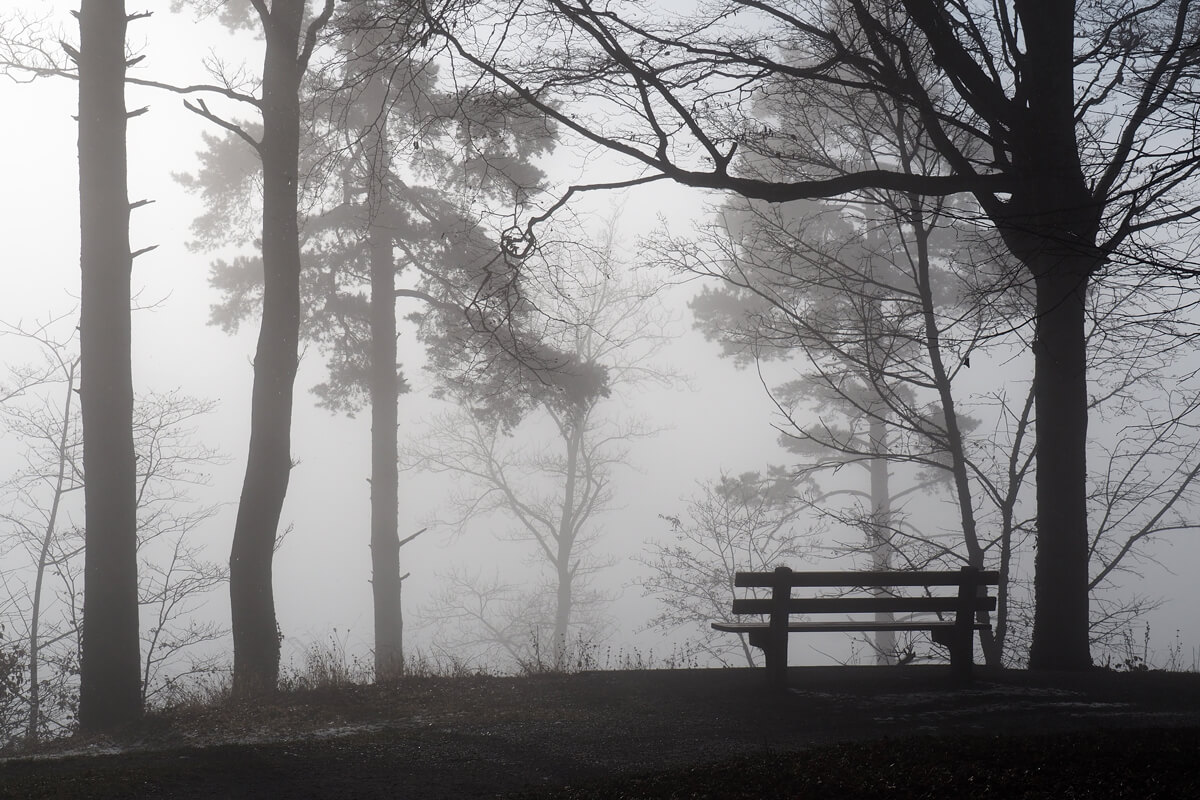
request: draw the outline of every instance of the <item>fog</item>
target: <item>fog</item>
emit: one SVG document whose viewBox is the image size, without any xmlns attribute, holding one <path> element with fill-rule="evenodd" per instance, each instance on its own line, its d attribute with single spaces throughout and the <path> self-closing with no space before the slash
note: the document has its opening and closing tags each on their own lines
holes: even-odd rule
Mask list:
<svg viewBox="0 0 1200 800">
<path fill-rule="evenodd" d="M 627 455 L 611 471 L 612 504 L 595 522 L 594 562 L 605 565 L 590 578 L 602 624 L 580 631 L 598 666 L 616 666 L 624 656 L 657 667 L 678 656 L 704 666 L 717 662 L 691 647 L 705 632 L 702 626 L 646 629 L 662 607 L 645 593 L 647 542 L 671 543 L 677 532 L 668 518 L 687 515 L 689 498 L 706 482 L 799 461 L 779 445 L 777 427 L 786 424 L 763 386 L 783 383 L 806 366 L 789 361 L 766 363 L 763 373 L 737 365 L 695 329 L 689 302 L 708 283 L 645 267 L 636 275 L 664 286 L 655 299 L 668 319 L 668 341 L 651 364 L 682 379 L 614 394 L 600 408 L 606 418 L 634 419 L 659 432 L 630 442 Z M 185 110 L 178 95 L 130 86 L 127 105 L 150 108 L 129 126 L 130 198 L 154 201 L 133 214 L 132 247 L 158 246 L 135 260 L 134 380 L 137 393 L 173 391 L 216 402 L 213 411 L 193 421 L 195 441 L 221 452 L 223 461 L 203 466 L 208 482 L 187 487 L 197 505 L 216 504 L 219 510 L 187 535 L 211 562 L 227 561 L 249 436 L 249 404 L 257 320 L 248 321 L 232 336 L 209 324 L 210 307 L 219 297 L 207 281 L 213 258 L 232 255 L 189 249 L 191 223 L 203 207 L 171 176 L 194 171 L 210 124 Z M 311 646 L 344 648 L 346 659 L 369 666 L 372 638 L 370 531 L 370 409 L 351 417 L 319 408 L 310 389 L 325 379 L 325 358 L 308 344 L 297 377 L 291 480 L 280 526 L 291 528 L 275 558 L 274 578 L 284 669 L 301 669 Z M 76 321 L 79 286 L 75 85 L 64 78 L 45 78 L 25 83 L 0 82 L 6 125 L 0 128 L 6 191 L 0 194 L 5 246 L 0 321 L 25 328 L 55 319 L 55 334 L 68 333 Z M 415 467 L 400 472 L 399 536 L 427 530 L 401 550 L 406 650 L 410 658 L 461 659 L 471 668 L 514 670 L 511 658 L 449 649 L 444 622 L 436 622 L 436 599 L 452 569 L 519 586 L 533 585 L 547 576 L 534 544 L 505 540 L 514 523 L 498 513 L 473 520 L 460 531 L 450 524 L 451 496 L 463 481 Z M 1195 569 L 1200 562 L 1194 531 L 1154 543 L 1133 574 L 1122 577 L 1120 595 L 1162 601 L 1129 628 L 1139 653 L 1146 624 L 1150 663 L 1163 666 L 1178 640 L 1189 665 L 1200 642 Z M 623 270 L 629 270 L 665 231 L 682 236 L 710 218 L 723 196 L 659 183 L 625 192 L 582 196 L 564 213 L 595 237 L 614 219 Z M 247 36 L 232 37 L 217 24 L 162 10 L 131 28 L 131 48 L 147 56 L 135 74 L 179 83 L 199 81 L 210 49 L 224 59 L 259 65 L 258 44 Z M 439 377 L 422 368 L 427 359 L 411 324 L 401 323 L 399 359 L 412 390 L 399 399 L 401 450 L 424 434 L 429 420 L 452 404 L 433 398 Z M 582 176 L 603 174 L 606 158 L 567 142 L 543 162 L 550 188 L 533 205 L 542 210 Z M 1028 379 L 1029 362 L 1011 353 L 974 364 L 963 393 L 976 397 Z M 845 638 L 792 637 L 791 663 L 828 663 L 865 656 Z M 943 487 L 905 504 L 909 524 L 917 529 L 952 530 L 956 514 Z M 860 532 L 801 514 L 793 525 L 822 535 L 809 563 L 791 563 L 794 569 L 812 568 Z M 0 544 L 0 558 L 10 595 L 27 580 L 28 552 Z M 228 628 L 229 598 L 224 585 L 205 594 L 196 617 Z M 5 369 L 37 359 L 37 349 L 8 335 L 0 340 L 0 359 Z M 0 450 L 0 479 L 22 467 L 22 442 L 9 431 Z M 23 3 L 48 12 L 74 37 L 65 3 Z M 232 645 L 226 634 L 203 649 L 228 663 Z M 70 525 L 82 525 L 82 497 L 65 506 Z M 1017 561 L 1022 580 L 1030 579 L 1033 563 L 1031 546 Z M 846 471 L 827 479 L 826 488 L 848 486 L 859 480 Z M 1021 513 L 1033 516 L 1031 491 Z M 1097 421 L 1092 433 L 1114 429 Z M 400 317 L 417 309 L 400 303 Z"/>
</svg>

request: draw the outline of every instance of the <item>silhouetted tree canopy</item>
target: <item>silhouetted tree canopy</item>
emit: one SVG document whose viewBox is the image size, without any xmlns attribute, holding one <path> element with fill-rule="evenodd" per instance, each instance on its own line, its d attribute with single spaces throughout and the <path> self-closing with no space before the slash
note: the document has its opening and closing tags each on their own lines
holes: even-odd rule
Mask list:
<svg viewBox="0 0 1200 800">
<path fill-rule="evenodd" d="M 538 106 L 570 134 L 624 157 L 632 169 L 623 176 L 605 176 L 604 185 L 635 185 L 662 179 L 777 202 L 881 189 L 932 196 L 969 192 L 1034 287 L 1038 494 L 1037 600 L 1031 666 L 1079 670 L 1090 664 L 1088 631 L 1087 416 L 1085 296 L 1089 285 L 1116 270 L 1149 270 L 1160 275 L 1191 276 L 1182 259 L 1196 242 L 1188 221 L 1196 212 L 1197 131 L 1191 123 L 1200 55 L 1200 8 L 1189 0 L 1137 5 L 1101 2 L 1012 2 L 950 5 L 934 0 L 833 0 L 823 3 L 734 0 L 701 4 L 690 14 L 668 14 L 640 3 L 544 0 L 479 4 L 427 3 L 428 20 L 458 58 Z M 882 93 L 920 119 L 939 158 L 928 170 L 906 171 L 897 163 L 870 163 L 832 176 L 823 162 L 798 158 L 786 142 L 817 143 L 824 152 L 862 143 L 852 114 L 831 122 L 824 102 L 819 117 L 780 128 L 749 113 L 762 98 L 781 91 L 793 93 L 797 107 L 831 92 L 848 100 Z M 759 171 L 761 161 L 789 161 L 786 179 Z M 525 246 L 536 244 L 535 220 L 525 228 Z"/>
</svg>

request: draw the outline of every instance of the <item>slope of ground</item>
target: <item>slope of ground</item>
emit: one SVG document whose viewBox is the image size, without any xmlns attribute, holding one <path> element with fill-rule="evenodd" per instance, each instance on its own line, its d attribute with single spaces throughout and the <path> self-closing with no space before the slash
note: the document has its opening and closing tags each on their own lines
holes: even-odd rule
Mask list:
<svg viewBox="0 0 1200 800">
<path fill-rule="evenodd" d="M 282 695 L 267 706 L 222 705 L 154 717 L 126 743 L 71 742 L 72 752 L 0 761 L 0 797 L 357 797 L 466 798 L 506 796 L 616 797 L 899 796 L 959 796 L 967 788 L 980 797 L 1192 797 L 1185 787 L 1200 786 L 1200 674 L 1091 672 L 1080 676 L 980 670 L 973 687 L 956 687 L 944 667 L 865 668 L 793 668 L 787 693 L 767 691 L 760 673 L 747 670 L 626 671 L 521 677 L 419 678 L 388 687 L 357 687 Z M 1117 793 L 1097 794 L 1099 784 Z"/>
</svg>

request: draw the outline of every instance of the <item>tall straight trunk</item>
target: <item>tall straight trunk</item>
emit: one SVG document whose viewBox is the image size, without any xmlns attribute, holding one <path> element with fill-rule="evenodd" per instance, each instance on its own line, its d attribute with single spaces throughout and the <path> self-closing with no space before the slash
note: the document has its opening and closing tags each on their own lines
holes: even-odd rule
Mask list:
<svg viewBox="0 0 1200 800">
<path fill-rule="evenodd" d="M 304 68 L 297 56 L 305 3 L 298 0 L 276 0 L 269 15 L 262 19 L 266 43 L 262 99 L 263 137 L 259 148 L 263 172 L 263 212 L 262 257 L 264 273 L 263 311 L 254 364 L 249 452 L 230 556 L 230 587 L 234 657 L 233 693 L 239 697 L 274 691 L 278 677 L 280 644 L 273 599 L 272 566 L 275 541 L 291 468 L 291 423 L 294 382 L 297 371 L 300 309 L 300 249 L 297 223 L 299 136 L 299 87 Z"/>
<path fill-rule="evenodd" d="M 374 665 L 376 682 L 392 680 L 404 674 L 402 588 L 399 555 L 401 545 L 398 532 L 398 403 L 402 385 L 397 372 L 396 265 L 393 252 L 395 210 L 392 203 L 390 178 L 391 154 L 387 136 L 389 104 L 388 85 L 378 66 L 378 36 L 354 36 L 352 68 L 359 69 L 365 82 L 358 104 L 367 122 L 362 133 L 362 152 L 367 190 L 365 219 L 370 269 L 370 394 L 372 429 L 371 444 L 371 511 L 370 536 L 374 630 Z M 370 17 L 369 3 L 359 2 L 360 12 Z"/>
<path fill-rule="evenodd" d="M 81 409 L 84 443 L 85 497 L 85 602 L 82 629 L 79 721 L 84 731 L 110 731 L 137 719 L 141 713 L 136 547 L 135 467 L 133 446 L 130 293 L 132 259 L 129 241 L 126 138 L 127 115 L 124 97 L 126 16 L 123 1 L 83 0 L 79 16 L 79 147 L 81 247 Z"/>
<path fill-rule="evenodd" d="M 375 676 L 377 681 L 397 678 L 404 670 L 398 523 L 398 448 L 397 443 L 399 383 L 397 372 L 397 324 L 395 306 L 395 268 L 391 234 L 383 224 L 390 206 L 386 180 L 388 155 L 382 118 L 369 133 L 368 157 L 370 162 L 368 201 L 371 217 L 368 227 L 371 283 L 370 329 L 371 333 L 371 543 L 375 646 Z"/>
<path fill-rule="evenodd" d="M 573 580 L 575 572 L 571 562 L 579 511 L 576 507 L 576 485 L 580 468 L 583 432 L 586 424 L 586 410 L 579 408 L 572 411 L 568 429 L 564 493 L 564 499 L 558 528 L 556 557 L 554 564 L 556 571 L 556 601 L 553 634 L 554 669 L 560 670 L 565 667 L 569 629 L 573 600 Z"/>
<path fill-rule="evenodd" d="M 1035 613 L 1029 665 L 1037 669 L 1083 669 L 1090 666 L 1087 515 L 1086 500 L 1087 387 L 1086 376 L 1085 297 L 1090 263 L 1075 271 L 1058 259 L 1051 269 L 1043 270 L 1036 279 L 1037 315 L 1035 350 L 1035 402 L 1037 429 L 1037 550 L 1035 562 Z"/>
<path fill-rule="evenodd" d="M 555 621 L 553 634 L 554 638 L 554 660 L 555 670 L 565 670 L 568 656 L 568 641 L 570 620 L 573 601 L 573 576 L 568 561 L 562 559 L 557 565 L 557 584 Z"/>
<path fill-rule="evenodd" d="M 1022 82 L 1025 105 L 1013 144 L 1013 162 L 1018 181 L 999 224 L 1001 234 L 1033 278 L 1037 296 L 1034 381 L 1037 443 L 1037 553 L 1035 563 L 1035 614 L 1029 666 L 1039 669 L 1080 670 L 1090 666 L 1089 627 L 1086 443 L 1088 415 L 1084 303 L 1088 280 L 1103 259 L 1095 246 L 1100 225 L 1100 209 L 1082 172 L 1074 113 L 1075 3 L 1067 0 L 1044 1 L 1018 0 L 1016 10 L 1021 19 L 1037 19 L 1037 25 L 1025 25 L 1026 49 L 1024 72 L 1032 78 Z"/>
<path fill-rule="evenodd" d="M 884 455 L 887 451 L 886 426 L 882 419 L 872 418 L 869 424 L 869 434 L 872 453 L 879 454 L 869 461 L 873 526 L 870 532 L 871 569 L 882 571 L 891 569 L 891 505 L 889 463 Z M 882 630 L 875 633 L 874 643 L 877 665 L 895 664 L 897 651 L 895 631 Z M 886 624 L 895 621 L 892 612 L 882 612 L 875 613 L 875 621 Z M 873 592 L 878 595 L 887 594 L 886 588 L 878 587 Z"/>
</svg>

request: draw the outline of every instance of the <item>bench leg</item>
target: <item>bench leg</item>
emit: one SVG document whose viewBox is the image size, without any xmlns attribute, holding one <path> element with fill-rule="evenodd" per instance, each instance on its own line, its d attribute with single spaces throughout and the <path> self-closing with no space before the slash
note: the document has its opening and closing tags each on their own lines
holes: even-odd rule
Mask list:
<svg viewBox="0 0 1200 800">
<path fill-rule="evenodd" d="M 950 651 L 952 671 L 958 681 L 965 685 L 970 684 L 972 679 L 973 657 L 973 632 L 968 628 L 966 631 L 954 631 L 951 637 Z"/>
<path fill-rule="evenodd" d="M 952 672 L 958 680 L 965 684 L 969 684 L 972 678 L 973 658 L 973 630 L 935 629 L 932 633 L 932 637 L 935 642 L 948 648 L 950 657 Z"/>
<path fill-rule="evenodd" d="M 786 689 L 787 663 L 786 647 L 781 653 L 775 646 L 764 650 L 766 662 L 768 682 L 772 688 L 780 690 Z"/>
<path fill-rule="evenodd" d="M 769 630 L 755 630 L 748 635 L 751 646 L 761 649 L 764 657 L 765 671 L 769 685 L 778 689 L 786 689 L 787 666 L 786 633 L 784 637 L 782 650 L 775 644 Z"/>
</svg>

